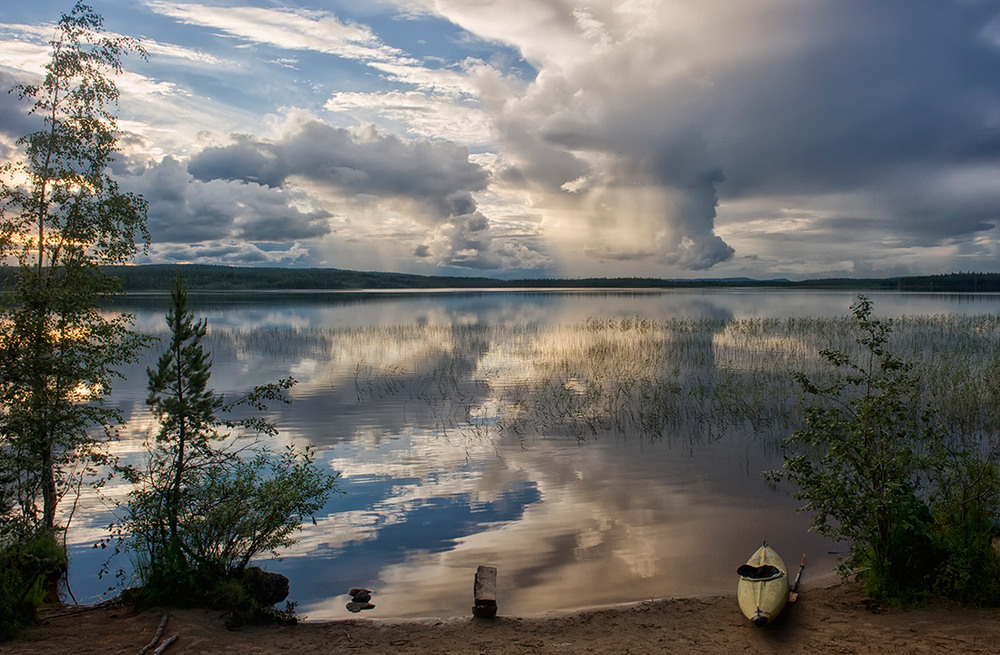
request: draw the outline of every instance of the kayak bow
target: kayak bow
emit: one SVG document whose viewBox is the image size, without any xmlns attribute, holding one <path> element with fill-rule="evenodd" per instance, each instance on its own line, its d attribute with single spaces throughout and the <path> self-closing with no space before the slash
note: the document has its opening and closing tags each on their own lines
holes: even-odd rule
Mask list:
<svg viewBox="0 0 1000 655">
<path fill-rule="evenodd" d="M 789 584 L 787 568 L 781 557 L 765 543 L 748 559 L 747 563 L 738 568 L 739 579 L 737 593 L 740 610 L 755 626 L 762 627 L 775 619 L 786 605 L 789 597 Z"/>
</svg>

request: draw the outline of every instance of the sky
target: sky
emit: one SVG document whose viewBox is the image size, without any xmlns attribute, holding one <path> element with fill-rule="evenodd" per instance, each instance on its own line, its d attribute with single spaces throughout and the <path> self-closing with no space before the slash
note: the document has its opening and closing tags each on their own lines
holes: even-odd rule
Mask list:
<svg viewBox="0 0 1000 655">
<path fill-rule="evenodd" d="M 186 262 L 249 266 L 315 267 L 507 278 L 564 277 L 756 278 L 873 277 L 1000 269 L 1000 0 L 328 0 L 324 2 L 91 0 L 107 31 L 140 39 L 149 57 L 129 56 L 119 77 L 121 146 L 113 171 L 121 187 L 147 198 L 152 246 L 136 263 Z M 0 88 L 37 80 L 47 59 L 54 25 L 71 1 L 6 2 L 0 12 Z M 15 94 L 0 94 L 0 160 L 17 156 L 15 142 L 29 127 Z"/>
</svg>

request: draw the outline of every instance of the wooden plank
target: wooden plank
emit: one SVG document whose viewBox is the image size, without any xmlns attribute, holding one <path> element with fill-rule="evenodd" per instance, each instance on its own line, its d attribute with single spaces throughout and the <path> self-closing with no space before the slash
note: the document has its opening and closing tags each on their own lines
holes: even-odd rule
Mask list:
<svg viewBox="0 0 1000 655">
<path fill-rule="evenodd" d="M 478 617 L 485 618 L 495 617 L 497 612 L 497 598 L 496 591 L 497 569 L 493 567 L 480 565 L 477 569 L 474 587 L 474 601 L 473 614 Z"/>
</svg>

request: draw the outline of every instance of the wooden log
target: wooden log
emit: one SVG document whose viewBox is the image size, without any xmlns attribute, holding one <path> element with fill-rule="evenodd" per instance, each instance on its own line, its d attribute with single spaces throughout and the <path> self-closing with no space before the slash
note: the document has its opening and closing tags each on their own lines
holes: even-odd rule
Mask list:
<svg viewBox="0 0 1000 655">
<path fill-rule="evenodd" d="M 163 633 L 168 620 L 168 614 L 164 614 L 152 640 L 144 647 L 139 651 L 137 655 L 144 655 L 153 649 L 159 641 Z"/>
<path fill-rule="evenodd" d="M 153 651 L 152 655 L 161 655 L 165 652 L 167 648 L 179 639 L 179 635 L 174 634 L 157 647 L 155 651 Z"/>
<path fill-rule="evenodd" d="M 477 570 L 474 587 L 474 603 L 473 612 L 474 616 L 482 618 L 494 618 L 497 613 L 497 602 L 496 587 L 497 571 L 496 567 L 484 566 L 480 565 Z"/>
</svg>

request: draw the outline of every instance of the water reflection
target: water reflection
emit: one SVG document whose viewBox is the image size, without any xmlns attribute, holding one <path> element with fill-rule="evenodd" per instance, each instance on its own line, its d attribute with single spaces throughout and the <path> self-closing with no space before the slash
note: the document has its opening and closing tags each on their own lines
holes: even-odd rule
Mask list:
<svg viewBox="0 0 1000 655">
<path fill-rule="evenodd" d="M 229 395 L 290 374 L 298 379 L 291 406 L 278 408 L 274 418 L 283 431 L 278 438 L 316 444 L 322 465 L 341 472 L 345 495 L 333 497 L 283 559 L 266 565 L 291 577 L 293 598 L 311 619 L 344 617 L 349 587 L 376 589 L 374 617 L 469 615 L 473 574 L 480 563 L 499 567 L 500 613 L 521 615 L 657 597 L 732 590 L 735 567 L 764 539 L 791 558 L 808 551 L 811 572 L 832 570 L 835 546 L 807 532 L 808 517 L 795 512 L 796 501 L 763 485 L 759 472 L 778 465 L 774 441 L 794 428 L 796 392 L 788 371 L 817 368 L 816 350 L 854 338 L 801 316 L 845 316 L 854 294 L 750 291 L 586 293 L 574 292 L 366 295 L 325 294 L 257 297 L 193 296 L 196 311 L 209 319 L 215 390 Z M 112 517 L 97 498 L 86 497 L 72 522 L 72 588 L 80 600 L 92 599 L 108 586 L 95 575 L 106 554 L 90 548 Z M 149 420 L 145 405 L 145 369 L 156 356 L 128 368 L 112 399 L 130 418 L 131 438 L 114 445 L 123 457 L 136 458 Z M 950 296 L 883 294 L 875 299 L 881 314 L 900 307 L 915 315 L 997 312 L 1000 296 L 985 296 L 957 305 Z M 165 298 L 146 298 L 129 307 L 143 331 L 164 336 Z M 913 349 L 942 354 L 915 337 Z M 997 342 L 985 331 L 975 347 Z M 111 496 L 127 491 L 120 485 L 108 489 Z M 129 567 L 125 557 L 111 565 Z"/>
</svg>

